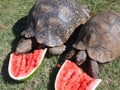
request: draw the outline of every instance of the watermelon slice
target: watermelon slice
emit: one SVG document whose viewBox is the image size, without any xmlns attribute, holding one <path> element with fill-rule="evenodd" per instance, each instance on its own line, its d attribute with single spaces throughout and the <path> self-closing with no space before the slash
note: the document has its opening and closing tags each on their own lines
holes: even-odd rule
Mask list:
<svg viewBox="0 0 120 90">
<path fill-rule="evenodd" d="M 80 68 L 74 63 L 68 60 L 67 59 L 61 67 L 56 77 L 55 84 L 55 90 L 95 90 L 95 89 L 99 84 L 101 81 L 101 79 L 94 79 L 89 76 Z"/>
<path fill-rule="evenodd" d="M 8 68 L 8 72 L 11 78 L 18 81 L 22 81 L 25 80 L 33 75 L 38 69 L 39 68 L 42 61 L 47 50 L 46 48 L 44 49 L 35 50 L 33 53 L 25 54 L 18 54 L 12 53 L 10 56 L 9 64 Z"/>
</svg>

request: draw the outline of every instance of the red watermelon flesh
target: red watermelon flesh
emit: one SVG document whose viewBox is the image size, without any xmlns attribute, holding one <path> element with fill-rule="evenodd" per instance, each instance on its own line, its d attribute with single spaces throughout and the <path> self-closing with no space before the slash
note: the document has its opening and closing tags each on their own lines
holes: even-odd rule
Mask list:
<svg viewBox="0 0 120 90">
<path fill-rule="evenodd" d="M 36 50 L 32 53 L 26 54 L 18 54 L 12 53 L 10 56 L 10 58 L 8 70 L 10 77 L 16 80 L 22 80 L 28 77 L 34 73 L 37 69 L 41 63 L 43 59 L 47 49 L 38 49 L 40 50 Z"/>
<path fill-rule="evenodd" d="M 55 90 L 95 90 L 95 89 L 101 81 L 101 79 L 96 79 L 92 78 L 89 76 L 80 68 L 74 63 L 68 60 L 67 59 L 60 69 L 57 75 L 55 83 Z"/>
</svg>

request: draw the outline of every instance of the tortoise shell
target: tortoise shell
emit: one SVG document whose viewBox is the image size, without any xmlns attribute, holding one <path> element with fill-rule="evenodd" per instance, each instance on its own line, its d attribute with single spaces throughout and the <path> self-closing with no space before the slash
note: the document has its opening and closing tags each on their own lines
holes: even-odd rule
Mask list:
<svg viewBox="0 0 120 90">
<path fill-rule="evenodd" d="M 86 23 L 82 28 L 79 34 L 78 38 L 76 42 L 73 46 L 75 48 L 79 50 L 86 50 L 90 58 L 99 62 L 102 63 L 108 62 L 113 60 L 117 57 L 120 56 L 120 14 L 116 13 L 112 11 L 105 11 L 107 12 L 102 12 L 95 15 L 90 19 L 86 22 Z"/>
<path fill-rule="evenodd" d="M 50 47 L 59 46 L 66 42 L 75 29 L 75 28 L 79 26 L 77 25 L 84 24 L 89 17 L 89 15 L 87 11 L 90 11 L 85 8 L 81 7 L 81 5 L 76 1 L 78 0 L 38 0 L 34 6 L 33 6 L 28 15 L 28 24 L 26 30 L 25 29 L 22 33 L 22 35 L 26 37 L 26 38 L 35 37 L 38 43 L 41 43 L 45 45 Z"/>
</svg>

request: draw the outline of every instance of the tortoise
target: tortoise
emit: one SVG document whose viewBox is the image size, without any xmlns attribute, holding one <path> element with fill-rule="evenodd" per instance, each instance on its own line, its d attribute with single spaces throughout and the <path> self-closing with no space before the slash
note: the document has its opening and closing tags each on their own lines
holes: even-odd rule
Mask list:
<svg viewBox="0 0 120 90">
<path fill-rule="evenodd" d="M 69 38 L 76 28 L 80 25 L 85 23 L 90 17 L 89 12 L 90 12 L 88 8 L 86 6 L 82 6 L 76 1 L 78 0 L 38 0 L 33 6 L 30 11 L 28 15 L 28 19 L 27 28 L 20 34 L 25 37 L 19 42 L 16 48 L 16 53 L 25 53 L 31 50 L 34 43 L 36 42 L 40 45 L 37 47 L 45 47 L 49 48 L 50 53 L 55 54 L 60 54 L 65 51 L 66 47 L 64 44 Z M 35 39 L 32 39 L 33 38 Z"/>
<path fill-rule="evenodd" d="M 98 69 L 99 64 L 101 64 L 109 62 L 113 60 L 119 56 L 120 56 L 120 14 L 117 13 L 113 11 L 103 11 L 94 15 L 84 24 L 79 33 L 78 37 L 76 41 L 73 45 L 73 49 L 67 54 L 70 55 L 76 55 L 76 63 L 79 65 L 83 65 L 83 62 L 84 64 L 86 60 L 90 60 L 90 64 L 89 62 L 92 72 L 92 77 L 97 78 L 99 73 L 99 67 Z M 67 56 L 70 58 L 71 58 L 71 56 Z"/>
</svg>

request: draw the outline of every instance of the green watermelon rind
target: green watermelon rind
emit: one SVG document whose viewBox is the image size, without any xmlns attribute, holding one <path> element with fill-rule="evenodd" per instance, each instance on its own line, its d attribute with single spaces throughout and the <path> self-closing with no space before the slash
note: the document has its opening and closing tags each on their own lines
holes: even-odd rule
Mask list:
<svg viewBox="0 0 120 90">
<path fill-rule="evenodd" d="M 57 81 L 61 72 L 62 69 L 63 71 L 64 66 L 68 61 L 67 59 L 62 65 L 60 69 L 57 74 L 55 82 L 55 90 L 57 90 L 57 84 L 56 86 L 57 82 Z"/>
<path fill-rule="evenodd" d="M 95 79 L 97 80 L 93 80 L 95 81 L 90 84 L 92 85 L 88 85 L 86 88 L 86 90 L 90 90 L 91 87 L 93 89 L 91 90 L 95 90 L 99 84 L 100 84 L 102 80 L 100 79 Z M 94 84 L 94 85 L 93 86 L 93 84 Z"/>
<path fill-rule="evenodd" d="M 41 65 L 42 62 L 47 51 L 47 48 L 45 48 L 44 51 L 44 53 L 43 53 L 40 61 L 38 66 L 28 75 L 23 77 L 19 77 L 19 78 L 14 77 L 10 71 L 12 70 L 10 70 L 11 64 L 11 59 L 13 54 L 10 55 L 10 59 L 8 67 L 8 71 L 9 75 L 13 80 L 20 81 L 20 82 L 25 81 L 33 77 L 34 74 L 40 69 Z"/>
</svg>

